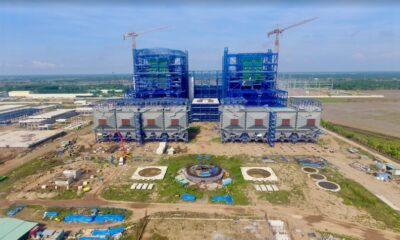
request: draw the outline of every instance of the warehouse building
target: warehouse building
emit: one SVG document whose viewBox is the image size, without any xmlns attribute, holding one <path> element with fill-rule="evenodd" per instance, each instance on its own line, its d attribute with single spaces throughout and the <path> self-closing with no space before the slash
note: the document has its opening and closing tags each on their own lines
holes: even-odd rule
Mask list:
<svg viewBox="0 0 400 240">
<path fill-rule="evenodd" d="M 11 218 L 0 218 L 0 240 L 24 240 L 29 238 L 30 236 L 29 235 L 30 231 L 38 225 L 38 223 L 25 221 L 17 219 Z"/>
<path fill-rule="evenodd" d="M 0 105 L 0 124 L 9 124 L 18 120 L 19 119 L 29 116 L 41 111 L 41 109 L 37 107 L 28 106 L 24 105 Z"/>
<path fill-rule="evenodd" d="M 25 128 L 32 129 L 49 128 L 49 125 L 55 123 L 57 120 L 62 119 L 67 119 L 76 115 L 77 115 L 75 109 L 56 109 L 56 110 L 36 115 L 30 116 L 26 119 L 22 120 L 19 121 L 20 126 Z"/>
</svg>

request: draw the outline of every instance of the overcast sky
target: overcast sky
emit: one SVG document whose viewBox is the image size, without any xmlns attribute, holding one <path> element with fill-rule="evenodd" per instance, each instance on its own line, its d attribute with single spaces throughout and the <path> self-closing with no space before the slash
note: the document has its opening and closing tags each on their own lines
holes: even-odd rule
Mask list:
<svg viewBox="0 0 400 240">
<path fill-rule="evenodd" d="M 358 5 L 350 7 L 338 6 L 312 7 L 276 6 L 270 7 L 262 5 L 224 7 L 220 6 L 195 6 L 177 7 L 145 6 L 135 7 L 123 5 L 118 7 L 107 5 L 97 7 L 44 4 L 37 7 L 0 6 L 0 75 L 13 74 L 36 74 L 131 73 L 132 58 L 129 41 L 122 41 L 122 33 L 129 31 L 140 31 L 160 25 L 171 25 L 169 29 L 146 34 L 138 38 L 138 48 L 164 47 L 189 51 L 189 70 L 210 70 L 221 69 L 223 50 L 227 46 L 231 52 L 255 52 L 273 48 L 273 39 L 268 39 L 266 33 L 278 25 L 283 27 L 303 19 L 319 16 L 318 20 L 289 30 L 284 33 L 281 41 L 280 70 L 286 72 L 329 71 L 400 71 L 400 5 L 392 5 L 384 7 Z"/>
</svg>

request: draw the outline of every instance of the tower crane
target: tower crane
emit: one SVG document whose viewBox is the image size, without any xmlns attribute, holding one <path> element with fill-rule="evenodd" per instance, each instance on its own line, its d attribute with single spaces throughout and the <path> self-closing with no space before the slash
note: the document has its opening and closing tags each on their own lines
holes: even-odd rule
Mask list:
<svg viewBox="0 0 400 240">
<path fill-rule="evenodd" d="M 161 26 L 154 28 L 142 31 L 143 32 L 128 32 L 123 34 L 123 40 L 125 40 L 130 37 L 132 38 L 132 49 L 135 49 L 136 47 L 136 38 L 141 35 L 145 33 L 148 33 L 164 29 L 170 27 L 168 26 Z"/>
<path fill-rule="evenodd" d="M 277 28 L 267 33 L 268 37 L 275 34 L 275 52 L 278 53 L 279 53 L 279 45 L 280 35 L 285 31 L 291 28 L 296 27 L 300 25 L 302 25 L 309 22 L 316 20 L 319 17 L 312 17 L 314 18 L 307 19 L 296 23 L 284 28 Z"/>
</svg>

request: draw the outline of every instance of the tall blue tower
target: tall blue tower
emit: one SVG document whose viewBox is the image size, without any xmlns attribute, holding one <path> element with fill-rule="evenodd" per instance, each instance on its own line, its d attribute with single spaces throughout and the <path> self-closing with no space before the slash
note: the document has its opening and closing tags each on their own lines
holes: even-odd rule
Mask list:
<svg viewBox="0 0 400 240">
<path fill-rule="evenodd" d="M 226 102 L 230 102 L 234 99 L 241 99 L 245 105 L 252 106 L 261 106 L 278 107 L 287 106 L 287 91 L 276 89 L 277 81 L 278 54 L 269 50 L 265 53 L 229 53 L 227 48 L 225 48 L 223 58 L 222 81 L 222 98 L 226 99 Z"/>
<path fill-rule="evenodd" d="M 134 70 L 133 87 L 132 97 L 143 99 L 154 98 L 188 98 L 189 89 L 188 88 L 188 53 L 178 50 L 174 50 L 163 48 L 156 48 L 152 49 L 133 49 L 133 58 L 134 62 L 133 66 Z"/>
</svg>

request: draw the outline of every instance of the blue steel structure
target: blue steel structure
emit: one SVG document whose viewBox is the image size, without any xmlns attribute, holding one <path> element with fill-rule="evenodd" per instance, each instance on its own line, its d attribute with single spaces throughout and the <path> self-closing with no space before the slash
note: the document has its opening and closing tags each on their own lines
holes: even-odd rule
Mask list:
<svg viewBox="0 0 400 240">
<path fill-rule="evenodd" d="M 220 99 L 222 95 L 222 73 L 223 72 L 215 70 L 217 71 L 191 71 L 190 74 L 190 78 L 193 78 L 193 94 L 194 98 L 216 98 Z"/>
<path fill-rule="evenodd" d="M 277 85 L 276 78 L 277 80 L 278 54 L 269 50 L 265 53 L 229 53 L 227 48 L 225 47 L 223 59 L 222 82 L 222 98 L 244 98 L 247 106 L 257 106 L 282 107 L 287 106 L 287 92 L 276 88 Z"/>
<path fill-rule="evenodd" d="M 194 101 L 191 105 L 190 114 L 190 120 L 194 122 L 215 122 L 219 121 L 219 100 L 222 94 L 222 71 L 191 71 L 190 74 L 190 81 L 192 81 L 193 94 Z"/>
<path fill-rule="evenodd" d="M 133 86 L 133 91 L 130 93 L 131 97 L 143 99 L 152 98 L 188 98 L 189 89 L 188 86 L 188 53 L 178 50 L 174 50 L 163 48 L 156 48 L 154 49 L 134 49 L 133 52 L 134 69 Z"/>
<path fill-rule="evenodd" d="M 0 124 L 9 124 L 15 119 L 20 117 L 32 115 L 41 111 L 41 109 L 32 107 L 22 107 L 24 108 L 17 109 L 13 109 L 8 111 L 0 112 Z"/>
<path fill-rule="evenodd" d="M 192 103 L 191 105 L 190 114 L 190 120 L 193 122 L 218 122 L 220 118 L 219 115 L 220 115 L 219 110 L 219 101 L 215 102 L 214 103 L 214 99 L 210 99 L 206 98 L 205 99 L 201 99 L 200 98 L 201 102 Z"/>
</svg>

